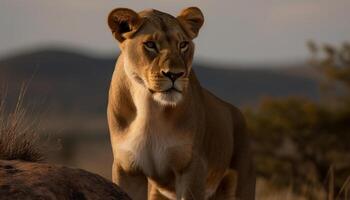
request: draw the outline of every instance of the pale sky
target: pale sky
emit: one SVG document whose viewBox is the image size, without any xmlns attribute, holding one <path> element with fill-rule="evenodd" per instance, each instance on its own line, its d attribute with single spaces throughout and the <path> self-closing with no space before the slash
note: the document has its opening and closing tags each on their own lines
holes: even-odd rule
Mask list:
<svg viewBox="0 0 350 200">
<path fill-rule="evenodd" d="M 194 1 L 174 0 L 151 0 L 145 1 L 135 0 L 25 0 L 0 0 L 0 58 L 17 52 L 36 48 L 53 46 L 68 47 L 88 53 L 101 56 L 114 54 L 118 49 L 117 44 L 111 35 L 106 23 L 106 17 L 113 8 L 120 7 L 127 7 L 138 11 L 148 8 L 154 8 L 176 16 L 184 7 L 197 6 L 203 11 L 205 18 L 205 23 L 196 41 L 196 59 L 213 62 L 230 63 L 259 63 L 291 61 L 305 59 L 309 55 L 304 43 L 309 39 L 313 39 L 318 42 L 325 42 L 335 44 L 350 40 L 350 0 L 216 0 L 198 0 Z"/>
</svg>

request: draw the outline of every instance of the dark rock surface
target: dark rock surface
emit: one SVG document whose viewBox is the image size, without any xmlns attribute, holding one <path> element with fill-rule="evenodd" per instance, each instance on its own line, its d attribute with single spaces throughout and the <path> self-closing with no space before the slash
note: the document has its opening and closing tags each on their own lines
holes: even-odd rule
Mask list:
<svg viewBox="0 0 350 200">
<path fill-rule="evenodd" d="M 0 160 L 0 200 L 17 200 L 36 199 L 49 200 L 53 199 L 66 200 L 103 200 L 130 200 L 127 194 L 122 191 L 118 186 L 98 175 L 79 169 L 74 169 L 62 166 L 43 163 L 38 163 L 26 162 L 15 160 L 14 161 Z"/>
</svg>

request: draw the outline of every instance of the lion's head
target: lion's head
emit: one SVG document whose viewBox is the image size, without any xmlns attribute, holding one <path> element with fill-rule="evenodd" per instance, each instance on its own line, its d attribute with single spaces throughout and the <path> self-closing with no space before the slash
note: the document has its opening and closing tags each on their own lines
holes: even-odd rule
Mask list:
<svg viewBox="0 0 350 200">
<path fill-rule="evenodd" d="M 174 106 L 180 102 L 186 94 L 188 86 L 194 51 L 194 44 L 192 41 L 197 35 L 204 21 L 203 13 L 197 8 L 191 7 L 182 11 L 178 17 L 174 17 L 168 14 L 155 10 L 148 10 L 137 13 L 132 10 L 124 8 L 117 8 L 110 13 L 108 19 L 108 24 L 114 36 L 119 42 L 124 61 L 125 70 L 128 77 L 148 91 L 153 98 L 155 100 L 163 105 L 170 105 Z"/>
</svg>

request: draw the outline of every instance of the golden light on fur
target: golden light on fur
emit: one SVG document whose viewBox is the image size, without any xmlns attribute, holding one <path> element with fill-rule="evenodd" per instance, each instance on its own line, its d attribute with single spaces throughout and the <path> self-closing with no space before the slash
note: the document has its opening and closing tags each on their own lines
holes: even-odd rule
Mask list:
<svg viewBox="0 0 350 200">
<path fill-rule="evenodd" d="M 203 15 L 199 8 L 191 7 L 182 11 L 177 17 L 155 10 L 147 10 L 137 13 L 129 9 L 119 8 L 112 11 L 108 18 L 108 23 L 114 36 L 119 42 L 119 46 L 121 50 L 111 82 L 107 114 L 114 158 L 113 171 L 113 180 L 135 200 L 180 199 L 186 200 L 191 199 L 201 200 L 206 199 L 227 200 L 236 198 L 249 200 L 254 199 L 255 191 L 255 178 L 244 119 L 239 110 L 233 106 L 219 99 L 205 89 L 201 87 L 192 68 L 194 49 L 193 39 L 198 36 L 199 31 L 204 22 Z"/>
</svg>

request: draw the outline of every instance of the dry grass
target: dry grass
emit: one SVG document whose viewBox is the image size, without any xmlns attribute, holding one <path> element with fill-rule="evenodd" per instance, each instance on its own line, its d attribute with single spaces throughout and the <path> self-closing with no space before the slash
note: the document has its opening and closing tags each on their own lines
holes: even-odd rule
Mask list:
<svg viewBox="0 0 350 200">
<path fill-rule="evenodd" d="M 257 184 L 257 192 L 256 199 L 259 200 L 282 200 L 280 199 L 287 200 L 311 200 L 309 199 L 325 200 L 326 198 L 325 191 L 320 188 L 315 189 L 315 186 L 310 186 L 304 189 L 308 191 L 298 192 L 296 192 L 293 188 L 291 184 L 288 188 L 281 187 L 277 187 L 273 184 L 267 180 L 262 179 L 258 179 Z M 313 197 L 310 196 L 310 190 L 314 193 Z"/>
<path fill-rule="evenodd" d="M 24 108 L 24 97 L 26 93 L 27 89 L 26 84 L 23 84 L 19 94 L 17 102 L 13 109 L 9 112 L 6 108 L 6 99 L 7 93 L 5 88 L 0 89 L 0 159 L 7 160 L 15 160 L 32 161 L 34 162 L 43 160 L 43 155 L 40 148 L 39 141 L 39 136 L 37 133 L 37 129 L 39 122 L 34 118 L 29 116 L 28 110 Z"/>
<path fill-rule="evenodd" d="M 278 200 L 282 199 L 287 200 L 350 200 L 350 176 L 346 179 L 341 188 L 336 192 L 334 185 L 335 185 L 334 180 L 335 179 L 334 174 L 334 168 L 330 167 L 329 171 L 324 184 L 323 187 L 316 186 L 310 185 L 306 188 L 302 194 L 297 194 L 294 192 L 292 187 L 287 188 L 283 189 L 274 187 L 266 180 L 258 179 L 257 184 L 257 200 Z"/>
<path fill-rule="evenodd" d="M 349 196 L 350 186 L 350 176 L 348 176 L 337 194 L 335 193 L 334 184 L 334 178 L 335 180 L 334 173 L 334 168 L 331 166 L 328 173 L 326 180 L 327 200 L 350 200 L 350 194 Z"/>
</svg>

